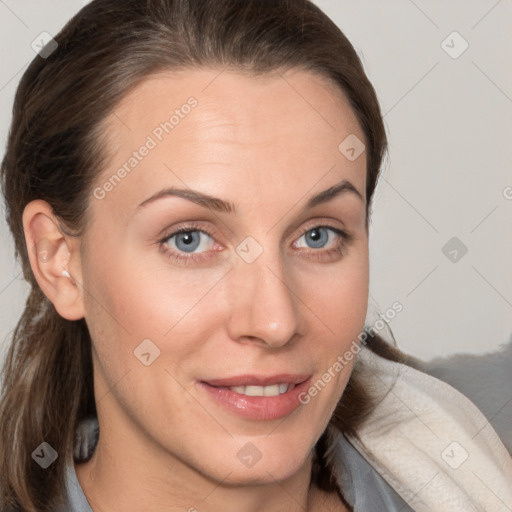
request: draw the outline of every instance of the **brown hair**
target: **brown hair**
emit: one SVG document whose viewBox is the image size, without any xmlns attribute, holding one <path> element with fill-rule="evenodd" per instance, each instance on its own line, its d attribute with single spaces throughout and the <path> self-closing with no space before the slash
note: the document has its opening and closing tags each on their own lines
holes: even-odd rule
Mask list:
<svg viewBox="0 0 512 512">
<path fill-rule="evenodd" d="M 281 69 L 301 69 L 313 71 L 329 79 L 345 93 L 365 135 L 367 166 L 367 218 L 387 143 L 378 101 L 354 48 L 337 26 L 317 7 L 308 0 L 94 0 L 73 17 L 55 38 L 59 46 L 48 56 L 36 56 L 24 74 L 17 90 L 6 152 L 1 168 L 2 187 L 6 202 L 7 220 L 15 242 L 16 254 L 21 260 L 24 276 L 32 288 L 24 311 L 15 329 L 3 369 L 0 408 L 0 505 L 16 505 L 29 512 L 51 511 L 64 499 L 65 465 L 72 453 L 74 432 L 80 420 L 96 412 L 94 395 L 90 336 L 84 320 L 69 321 L 59 316 L 36 282 L 30 266 L 22 223 L 22 213 L 29 202 L 36 199 L 46 200 L 64 228 L 78 237 L 87 225 L 89 201 L 94 180 L 105 161 L 108 149 L 101 144 L 100 124 L 125 95 L 150 74 L 160 70 L 208 66 L 229 67 L 255 74 Z M 372 407 L 371 399 L 354 372 L 330 423 L 344 432 L 356 434 L 358 425 Z M 31 453 L 44 440 L 60 454 L 48 470 L 43 470 L 32 460 Z M 392 359 L 398 357 L 377 334 L 368 338 L 367 345 L 382 356 Z M 321 464 L 313 477 L 324 488 L 335 489 L 333 479 Z M 317 454 L 321 463 L 325 443 L 321 438 Z"/>
</svg>

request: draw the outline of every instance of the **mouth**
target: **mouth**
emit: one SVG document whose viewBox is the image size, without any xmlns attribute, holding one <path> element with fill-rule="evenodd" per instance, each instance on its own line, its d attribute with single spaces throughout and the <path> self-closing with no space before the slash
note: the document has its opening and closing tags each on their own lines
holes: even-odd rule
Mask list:
<svg viewBox="0 0 512 512">
<path fill-rule="evenodd" d="M 282 374 L 270 376 L 246 375 L 220 379 L 211 379 L 198 381 L 199 387 L 220 406 L 237 415 L 254 420 L 268 420 L 280 418 L 291 413 L 299 407 L 301 403 L 298 398 L 301 392 L 307 388 L 312 375 L 304 374 Z"/>
<path fill-rule="evenodd" d="M 304 374 L 281 374 L 272 376 L 250 375 L 244 375 L 221 379 L 210 379 L 201 382 L 213 387 L 222 388 L 226 388 L 236 393 L 248 396 L 277 396 L 289 392 L 296 386 L 309 379 L 312 375 Z"/>
</svg>

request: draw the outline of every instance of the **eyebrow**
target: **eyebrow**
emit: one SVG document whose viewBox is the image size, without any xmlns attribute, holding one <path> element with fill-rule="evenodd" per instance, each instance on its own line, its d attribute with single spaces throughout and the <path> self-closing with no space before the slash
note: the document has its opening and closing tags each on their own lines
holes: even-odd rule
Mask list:
<svg viewBox="0 0 512 512">
<path fill-rule="evenodd" d="M 190 201 L 201 206 L 209 208 L 217 212 L 224 213 L 236 213 L 236 206 L 232 203 L 192 189 L 182 189 L 174 187 L 168 187 L 157 192 L 138 205 L 136 211 L 148 205 L 164 198 L 173 197 L 179 197 Z M 354 185 L 349 181 L 344 179 L 339 183 L 329 188 L 310 198 L 306 204 L 304 210 L 312 208 L 320 204 L 327 202 L 344 193 L 351 193 L 356 196 L 364 202 L 364 198 Z"/>
</svg>

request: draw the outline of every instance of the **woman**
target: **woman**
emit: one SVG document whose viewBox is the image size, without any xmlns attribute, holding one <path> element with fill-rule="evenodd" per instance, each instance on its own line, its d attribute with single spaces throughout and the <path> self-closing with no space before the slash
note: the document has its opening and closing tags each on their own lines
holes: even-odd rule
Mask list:
<svg viewBox="0 0 512 512">
<path fill-rule="evenodd" d="M 368 300 L 368 228 L 370 205 L 387 143 L 378 102 L 352 46 L 336 26 L 309 1 L 161 0 L 95 0 L 76 15 L 26 72 L 19 86 L 2 174 L 9 223 L 31 292 L 7 357 L 0 410 L 2 447 L 1 484 L 3 507 L 27 511 L 286 510 L 493 510 L 511 506 L 511 460 L 496 434 L 475 407 L 449 386 L 399 363 L 400 355 L 365 324 Z M 98 419 L 99 437 L 79 438 L 92 417 Z"/>
</svg>

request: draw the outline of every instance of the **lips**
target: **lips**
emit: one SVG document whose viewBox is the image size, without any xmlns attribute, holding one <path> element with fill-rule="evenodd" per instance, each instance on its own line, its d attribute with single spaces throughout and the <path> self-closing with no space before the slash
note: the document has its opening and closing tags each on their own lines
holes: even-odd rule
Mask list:
<svg viewBox="0 0 512 512">
<path fill-rule="evenodd" d="M 307 374 L 281 374 L 272 376 L 252 375 L 237 376 L 221 379 L 210 379 L 198 382 L 199 388 L 216 403 L 231 412 L 248 419 L 255 420 L 270 420 L 280 418 L 291 413 L 301 405 L 298 397 L 303 390 L 307 389 L 311 375 Z"/>
</svg>

